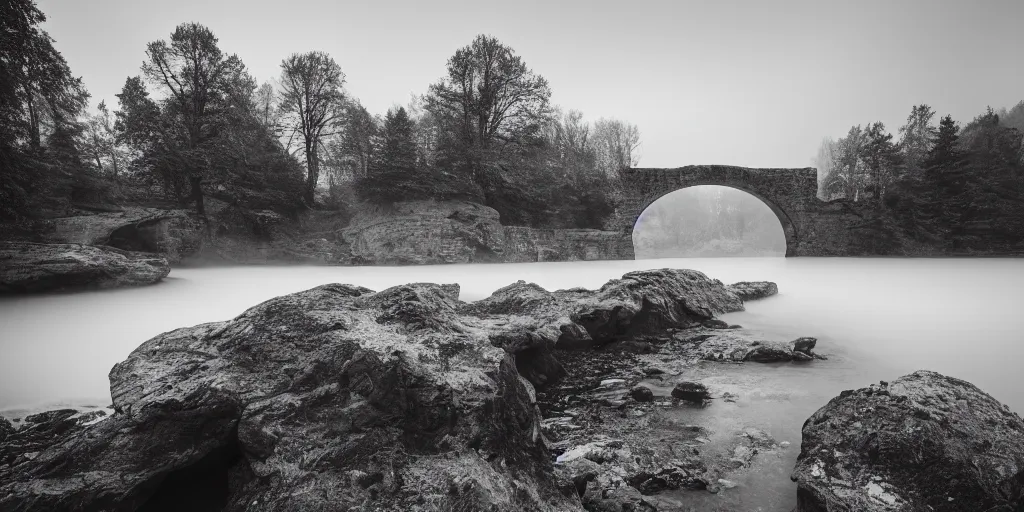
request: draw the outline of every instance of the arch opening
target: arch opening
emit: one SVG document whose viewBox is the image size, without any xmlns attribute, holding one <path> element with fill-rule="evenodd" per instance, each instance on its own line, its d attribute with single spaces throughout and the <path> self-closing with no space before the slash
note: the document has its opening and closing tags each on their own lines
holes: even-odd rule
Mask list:
<svg viewBox="0 0 1024 512">
<path fill-rule="evenodd" d="M 780 257 L 793 255 L 796 238 L 794 226 L 788 215 L 770 200 L 744 187 L 716 184 L 695 184 L 650 197 L 642 203 L 632 225 L 632 241 L 636 259 L 676 257 Z"/>
</svg>

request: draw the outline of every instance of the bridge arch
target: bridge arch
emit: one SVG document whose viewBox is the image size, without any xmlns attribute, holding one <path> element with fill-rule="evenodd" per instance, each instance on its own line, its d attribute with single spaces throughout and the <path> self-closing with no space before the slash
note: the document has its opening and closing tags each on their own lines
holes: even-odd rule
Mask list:
<svg viewBox="0 0 1024 512">
<path fill-rule="evenodd" d="M 722 186 L 747 193 L 759 200 L 771 210 L 779 222 L 785 238 L 786 248 L 785 256 L 796 256 L 795 252 L 792 252 L 798 244 L 797 230 L 790 216 L 780 207 L 769 199 L 739 184 L 705 183 L 695 183 L 678 189 L 670 190 L 644 198 L 635 212 L 635 216 L 632 220 L 632 226 L 630 230 L 631 237 L 635 233 L 637 224 L 640 218 L 649 207 L 662 198 L 677 191 L 700 186 Z"/>
<path fill-rule="evenodd" d="M 748 168 L 732 166 L 704 165 L 671 169 L 639 168 L 622 170 L 623 193 L 617 205 L 616 214 L 609 227 L 628 235 L 631 245 L 633 230 L 642 212 L 660 198 L 674 191 L 701 185 L 718 185 L 740 190 L 756 197 L 771 209 L 782 227 L 786 242 L 786 257 L 801 255 L 800 249 L 808 232 L 803 213 L 810 207 L 808 203 L 817 202 L 817 171 L 813 168 L 792 169 L 764 168 Z"/>
</svg>

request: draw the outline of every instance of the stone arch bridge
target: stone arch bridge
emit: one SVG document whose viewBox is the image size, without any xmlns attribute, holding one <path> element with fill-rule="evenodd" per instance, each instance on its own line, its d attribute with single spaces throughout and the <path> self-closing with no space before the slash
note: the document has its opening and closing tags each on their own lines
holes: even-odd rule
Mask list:
<svg viewBox="0 0 1024 512">
<path fill-rule="evenodd" d="M 763 201 L 776 215 L 784 232 L 786 241 L 786 256 L 812 256 L 845 255 L 851 253 L 846 226 L 861 217 L 843 202 L 825 202 L 817 198 L 817 172 L 815 168 L 752 168 L 718 165 L 700 165 L 672 169 L 650 168 L 631 168 L 623 171 L 623 194 L 616 206 L 616 212 L 605 228 L 623 234 L 619 253 L 622 258 L 633 259 L 632 232 L 640 215 L 647 207 L 666 194 L 688 187 L 704 185 L 716 185 L 729 187 L 747 192 Z"/>
</svg>

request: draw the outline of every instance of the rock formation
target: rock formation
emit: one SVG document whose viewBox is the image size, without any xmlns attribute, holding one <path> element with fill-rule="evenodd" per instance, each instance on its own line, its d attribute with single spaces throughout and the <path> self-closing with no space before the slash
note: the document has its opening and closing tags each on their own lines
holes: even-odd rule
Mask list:
<svg viewBox="0 0 1024 512">
<path fill-rule="evenodd" d="M 766 281 L 748 282 L 743 281 L 731 284 L 727 288 L 738 296 L 741 300 L 746 301 L 760 299 L 778 294 L 778 288 L 775 283 Z"/>
<path fill-rule="evenodd" d="M 504 234 L 497 210 L 477 204 L 461 201 L 434 202 L 430 201 L 415 201 L 395 204 L 391 210 L 367 212 L 356 216 L 341 233 L 355 260 L 383 264 L 428 264 L 502 261 Z"/>
<path fill-rule="evenodd" d="M 148 340 L 109 372 L 115 414 L 90 426 L 75 425 L 54 434 L 53 444 L 36 452 L 14 451 L 0 463 L 0 510 L 134 510 L 159 503 L 165 509 L 280 510 L 551 510 L 580 510 L 579 499 L 556 481 L 542 430 L 534 386 L 557 381 L 559 365 L 548 356 L 562 334 L 603 344 L 626 334 L 699 324 L 716 314 L 741 309 L 743 304 L 719 282 L 688 269 L 633 272 L 592 292 L 579 289 L 551 292 L 521 282 L 477 303 L 465 304 L 457 300 L 457 285 L 407 284 L 379 292 L 348 285 L 328 285 L 266 301 L 229 321 L 178 329 Z M 0 424 L 4 444 L 19 434 Z"/>
<path fill-rule="evenodd" d="M 803 426 L 801 452 L 792 478 L 798 483 L 798 511 L 803 512 L 846 512 L 933 511 L 940 512 L 1013 511 L 1024 510 L 1024 421 L 1009 409 L 970 383 L 929 371 L 918 371 L 890 383 L 882 382 L 862 389 L 845 391 L 811 416 Z"/>
<path fill-rule="evenodd" d="M 113 248 L 76 244 L 43 244 L 27 242 L 0 242 L 0 293 L 28 293 L 88 288 L 109 288 L 153 284 L 167 276 L 170 270 L 167 261 L 149 254 L 126 251 Z"/>
</svg>

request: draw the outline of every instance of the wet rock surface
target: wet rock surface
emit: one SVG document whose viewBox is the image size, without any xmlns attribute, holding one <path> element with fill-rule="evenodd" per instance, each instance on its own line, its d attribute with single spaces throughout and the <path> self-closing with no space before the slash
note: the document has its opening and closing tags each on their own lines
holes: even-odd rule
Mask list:
<svg viewBox="0 0 1024 512">
<path fill-rule="evenodd" d="M 650 510 L 673 511 L 702 510 L 703 494 L 726 492 L 736 486 L 735 479 L 756 467 L 761 459 L 778 457 L 788 443 L 779 443 L 768 434 L 752 425 L 718 431 L 681 419 L 693 416 L 689 412 L 735 404 L 737 395 L 686 377 L 696 374 L 695 365 L 716 364 L 717 358 L 706 358 L 702 342 L 720 333 L 742 334 L 744 340 L 769 343 L 752 332 L 698 327 L 666 330 L 659 336 L 647 336 L 610 343 L 592 350 L 557 350 L 553 353 L 566 369 L 566 376 L 556 384 L 538 392 L 538 404 L 543 414 L 542 429 L 555 458 L 556 477 L 563 491 L 580 497 L 586 511 Z"/>
<path fill-rule="evenodd" d="M 764 281 L 748 282 L 744 281 L 731 284 L 727 286 L 728 290 L 736 294 L 741 300 L 745 301 L 761 299 L 778 294 L 778 288 L 775 282 Z"/>
<path fill-rule="evenodd" d="M 28 242 L 0 242 L 0 294 L 29 293 L 81 289 L 100 289 L 154 284 L 168 275 L 170 268 L 166 260 L 151 254 L 126 251 L 110 247 L 75 244 L 48 244 Z"/>
<path fill-rule="evenodd" d="M 11 456 L 0 462 L 0 510 L 128 510 L 152 508 L 230 510 L 576 510 L 604 505 L 626 509 L 661 488 L 717 485 L 719 474 L 686 449 L 699 430 L 680 436 L 678 426 L 654 413 L 666 399 L 655 396 L 638 414 L 621 408 L 632 385 L 646 376 L 643 358 L 656 356 L 660 342 L 646 334 L 695 325 L 743 305 L 718 282 L 691 270 L 631 272 L 593 292 L 579 289 L 551 292 L 520 282 L 474 304 L 459 302 L 457 285 L 407 284 L 379 292 L 348 285 L 328 285 L 266 301 L 231 320 L 177 329 L 148 340 L 110 371 L 114 414 L 98 423 L 61 426 L 72 417 L 55 413 L 28 451 L 10 448 L 13 439 L 27 439 L 28 431 L 0 422 L 0 442 Z M 581 433 L 592 446 L 570 458 L 584 473 L 566 477 L 553 462 L 576 444 L 542 422 L 541 406 L 552 414 L 551 396 L 559 396 L 596 418 L 612 415 L 606 423 L 589 422 Z M 569 373 L 590 369 L 610 354 L 619 369 L 623 361 L 636 364 L 624 376 L 595 370 L 582 387 Z M 593 460 L 629 462 L 625 479 L 600 470 L 592 476 L 600 485 L 587 484 Z M 601 351 L 557 349 L 563 336 L 602 347 Z M 597 359 L 577 368 L 573 356 L 596 355 Z M 644 451 L 653 435 L 665 439 L 660 448 Z M 598 388 L 607 395 L 595 404 L 587 393 Z M 574 424 L 548 413 L 547 423 L 563 421 L 570 432 Z M 540 400 L 536 387 L 554 392 Z"/>
<path fill-rule="evenodd" d="M 1024 420 L 971 383 L 929 371 L 919 371 L 888 383 L 882 382 L 863 389 L 845 391 L 811 416 L 804 424 L 801 451 L 792 479 L 798 483 L 798 510 L 802 512 L 847 511 L 1024 511 Z"/>
<path fill-rule="evenodd" d="M 696 357 L 707 360 L 729 362 L 741 362 L 746 361 L 764 363 L 787 362 L 801 362 L 827 358 L 812 351 L 818 341 L 812 337 L 802 337 L 789 342 L 782 342 L 768 339 L 758 334 L 741 329 L 732 329 L 726 330 L 702 328 L 703 329 L 689 329 L 675 334 L 674 339 L 686 344 L 689 353 Z"/>
</svg>

